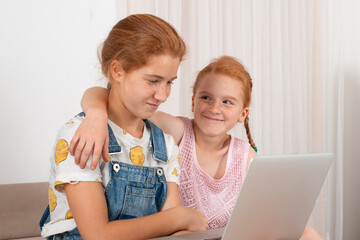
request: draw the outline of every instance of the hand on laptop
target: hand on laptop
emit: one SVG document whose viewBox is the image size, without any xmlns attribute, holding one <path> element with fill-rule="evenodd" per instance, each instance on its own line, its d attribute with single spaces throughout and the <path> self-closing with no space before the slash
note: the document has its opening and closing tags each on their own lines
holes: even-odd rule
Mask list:
<svg viewBox="0 0 360 240">
<path fill-rule="evenodd" d="M 204 214 L 194 209 L 186 207 L 182 207 L 184 210 L 192 212 L 188 214 L 192 214 L 196 215 L 196 218 L 192 218 L 190 219 L 185 217 L 189 216 L 187 215 L 186 214 L 184 219 L 180 214 L 179 218 L 184 220 L 185 228 L 187 230 L 192 232 L 206 230 L 208 225 L 208 221 Z M 200 218 L 200 222 L 199 220 Z"/>
<path fill-rule="evenodd" d="M 323 240 L 323 238 L 312 228 L 308 226 L 307 225 L 300 239 L 301 240 Z"/>
</svg>

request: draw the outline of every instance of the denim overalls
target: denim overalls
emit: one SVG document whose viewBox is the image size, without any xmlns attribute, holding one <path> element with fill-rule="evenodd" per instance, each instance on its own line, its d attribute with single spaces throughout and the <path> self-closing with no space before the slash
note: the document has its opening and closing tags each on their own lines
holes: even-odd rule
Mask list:
<svg viewBox="0 0 360 240">
<path fill-rule="evenodd" d="M 149 167 L 139 166 L 118 162 L 112 160 L 108 165 L 110 178 L 105 190 L 105 194 L 108 210 L 109 221 L 124 219 L 128 219 L 146 216 L 159 212 L 166 200 L 167 186 L 165 175 L 161 167 Z M 165 139 L 162 130 L 148 120 L 144 120 L 147 127 L 150 128 L 150 140 L 153 157 L 158 161 L 166 163 L 168 160 L 167 156 Z M 121 149 L 110 126 L 108 124 L 109 140 L 109 155 L 121 154 Z M 76 226 L 76 229 L 48 237 L 48 239 L 82 239 Z M 40 221 L 40 231 L 44 225 L 50 221 L 49 205 L 45 211 Z M 78 115 L 84 116 L 82 112 Z"/>
</svg>

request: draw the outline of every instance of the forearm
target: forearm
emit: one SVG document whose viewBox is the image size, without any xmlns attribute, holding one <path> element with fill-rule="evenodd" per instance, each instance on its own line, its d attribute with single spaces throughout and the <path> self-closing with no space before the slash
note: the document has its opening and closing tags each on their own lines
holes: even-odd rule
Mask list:
<svg viewBox="0 0 360 240">
<path fill-rule="evenodd" d="M 120 220 L 125 236 L 132 236 L 126 239 L 146 239 L 156 237 L 169 235 L 185 228 L 181 223 L 179 217 L 181 213 L 181 208 L 176 208 L 181 206 L 178 191 L 178 186 L 172 182 L 168 182 L 168 188 L 166 201 L 162 209 L 159 213 L 141 218 L 129 220 Z M 112 228 L 119 229 L 118 222 L 120 221 L 116 221 L 109 224 L 110 228 L 109 232 L 113 233 Z M 143 231 L 138 231 L 140 225 L 142 230 Z"/>
<path fill-rule="evenodd" d="M 81 106 L 83 110 L 86 114 L 91 112 L 92 111 L 97 111 L 97 113 L 102 113 L 106 114 L 107 110 L 107 107 L 108 93 L 107 89 L 100 87 L 94 87 L 90 88 L 85 91 L 81 101 Z"/>
<path fill-rule="evenodd" d="M 179 196 L 178 187 L 176 183 L 172 182 L 167 182 L 167 195 L 166 200 L 161 210 L 162 211 L 172 208 L 176 207 L 181 206 L 180 198 Z"/>
<path fill-rule="evenodd" d="M 151 121 L 156 125 L 161 128 L 164 132 L 173 136 L 176 143 L 178 145 L 183 135 L 185 128 L 185 126 L 183 122 L 180 118 L 170 115 L 170 114 L 159 111 L 157 111 L 151 116 L 150 121 Z"/>
<path fill-rule="evenodd" d="M 137 239 L 146 239 L 170 235 L 175 232 L 185 229 L 186 227 L 185 221 L 182 220 L 181 215 L 181 207 L 165 210 L 160 212 L 149 216 L 127 220 L 119 220 L 107 223 L 102 233 L 103 239 L 130 239 L 128 240 Z"/>
<path fill-rule="evenodd" d="M 69 205 L 80 233 L 84 240 L 95 240 L 104 239 L 108 240 L 117 239 L 145 239 L 168 235 L 181 230 L 188 230 L 193 231 L 205 229 L 206 223 L 203 216 L 193 209 L 181 207 L 174 207 L 149 216 L 125 220 L 108 221 L 108 211 L 105 197 L 101 183 L 95 182 L 79 182 L 75 184 L 65 184 L 65 190 Z M 83 199 L 92 199 L 87 201 Z"/>
</svg>

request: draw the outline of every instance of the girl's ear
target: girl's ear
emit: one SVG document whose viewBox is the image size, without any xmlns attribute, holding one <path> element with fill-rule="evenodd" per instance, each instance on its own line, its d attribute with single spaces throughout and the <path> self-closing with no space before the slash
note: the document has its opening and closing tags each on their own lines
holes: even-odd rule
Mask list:
<svg viewBox="0 0 360 240">
<path fill-rule="evenodd" d="M 244 122 L 245 119 L 249 112 L 249 108 L 247 107 L 245 107 L 242 111 L 240 117 L 239 116 L 238 122 L 240 123 Z"/>
<path fill-rule="evenodd" d="M 123 70 L 122 66 L 118 60 L 113 60 L 110 64 L 109 68 L 109 72 L 113 81 L 119 82 L 121 78 L 124 74 L 124 70 Z"/>
</svg>

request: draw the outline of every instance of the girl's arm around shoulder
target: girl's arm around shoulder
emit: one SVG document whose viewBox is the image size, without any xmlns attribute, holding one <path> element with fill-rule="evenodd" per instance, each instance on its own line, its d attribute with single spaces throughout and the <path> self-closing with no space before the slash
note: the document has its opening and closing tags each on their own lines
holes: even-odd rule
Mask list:
<svg viewBox="0 0 360 240">
<path fill-rule="evenodd" d="M 145 239 L 169 235 L 175 232 L 183 230 L 193 230 L 197 231 L 205 229 L 201 223 L 203 216 L 193 209 L 168 205 L 170 208 L 164 209 L 158 213 L 144 217 L 125 220 L 118 220 L 110 222 L 108 220 L 107 206 L 105 197 L 101 183 L 95 182 L 79 182 L 75 184 L 65 184 L 65 190 L 70 207 L 80 233 L 84 239 L 94 239 L 98 240 L 104 239 L 108 240 L 115 239 Z M 169 194 L 173 195 L 177 190 L 170 184 Z M 85 198 L 89 200 L 84 201 Z"/>
<path fill-rule="evenodd" d="M 70 143 L 69 152 L 70 150 L 71 155 L 75 156 L 75 163 L 80 165 L 81 168 L 84 168 L 88 160 L 91 153 L 93 153 L 91 168 L 95 169 L 101 155 L 106 162 L 108 158 L 108 135 L 107 122 L 108 118 L 107 111 L 107 105 L 108 93 L 107 89 L 100 87 L 92 87 L 85 91 L 81 101 L 81 105 L 86 116 L 82 123 L 80 125 Z"/>
<path fill-rule="evenodd" d="M 109 143 L 107 124 L 108 117 L 107 112 L 107 108 L 108 90 L 101 87 L 93 87 L 86 90 L 81 101 L 81 105 L 86 115 L 84 120 L 79 127 L 71 141 L 69 149 L 71 154 L 75 156 L 75 163 L 80 165 L 81 168 L 84 168 L 88 160 L 91 153 L 93 152 L 93 156 L 91 166 L 92 170 L 96 167 L 101 155 L 106 162 L 108 158 L 108 141 Z M 153 122 L 165 132 L 173 136 L 177 144 L 180 142 L 185 128 L 183 121 L 179 118 L 173 116 L 162 112 L 155 112 L 153 116 L 149 119 Z"/>
<path fill-rule="evenodd" d="M 160 111 L 156 111 L 149 120 L 151 121 L 165 132 L 165 133 L 169 134 L 173 136 L 176 143 L 178 145 L 183 135 L 185 128 L 185 127 L 184 123 L 182 119 Z"/>
<path fill-rule="evenodd" d="M 247 168 L 246 168 L 247 170 L 249 166 L 252 159 L 253 158 L 256 156 L 257 156 L 257 154 L 254 149 L 250 146 L 249 148 L 249 152 L 247 162 Z"/>
<path fill-rule="evenodd" d="M 83 96 L 81 100 L 81 106 L 85 113 L 89 110 L 93 109 L 97 109 L 102 111 L 107 112 L 107 107 L 108 93 L 109 93 L 107 89 L 102 87 L 91 87 L 85 91 Z"/>
</svg>

